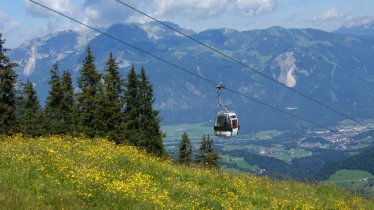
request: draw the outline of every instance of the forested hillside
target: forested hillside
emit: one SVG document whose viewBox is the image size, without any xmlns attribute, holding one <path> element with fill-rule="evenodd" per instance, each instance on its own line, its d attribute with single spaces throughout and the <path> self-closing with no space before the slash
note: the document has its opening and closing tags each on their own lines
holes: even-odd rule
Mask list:
<svg viewBox="0 0 374 210">
<path fill-rule="evenodd" d="M 361 170 L 371 172 L 369 173 L 374 174 L 374 147 L 372 147 L 359 154 L 353 156 L 343 161 L 338 162 L 326 165 L 315 175 L 315 178 L 319 180 L 323 180 L 328 179 L 330 175 L 334 174 L 337 170 L 345 169 L 356 170 Z"/>
</svg>

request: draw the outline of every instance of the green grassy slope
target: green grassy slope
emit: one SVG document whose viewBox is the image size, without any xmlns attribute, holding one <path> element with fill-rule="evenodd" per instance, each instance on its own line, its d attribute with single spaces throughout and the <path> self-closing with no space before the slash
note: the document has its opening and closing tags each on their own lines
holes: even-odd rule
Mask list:
<svg viewBox="0 0 374 210">
<path fill-rule="evenodd" d="M 267 178 L 250 175 L 227 173 L 211 170 L 173 165 L 171 161 L 149 156 L 133 147 L 127 146 L 118 146 L 104 139 L 89 139 L 70 137 L 60 137 L 26 138 L 19 135 L 0 139 L 0 203 L 1 209 L 80 209 L 84 208 L 103 209 L 189 209 L 197 208 L 212 209 L 374 209 L 374 202 L 338 189 L 333 187 L 321 185 L 317 186 L 290 181 L 275 181 Z"/>
<path fill-rule="evenodd" d="M 333 184 L 341 188 L 345 189 L 365 195 L 372 196 L 374 195 L 374 175 L 366 171 L 358 170 L 337 170 L 333 175 L 332 174 L 328 180 L 321 182 L 324 183 Z"/>
</svg>

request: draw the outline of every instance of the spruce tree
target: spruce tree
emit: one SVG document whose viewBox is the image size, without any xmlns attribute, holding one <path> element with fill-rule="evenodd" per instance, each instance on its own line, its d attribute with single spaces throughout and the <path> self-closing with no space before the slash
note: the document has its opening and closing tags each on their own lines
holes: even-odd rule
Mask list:
<svg viewBox="0 0 374 210">
<path fill-rule="evenodd" d="M 187 134 L 184 132 L 181 139 L 179 146 L 178 157 L 178 163 L 183 164 L 190 165 L 192 162 L 192 145 L 190 140 Z"/>
<path fill-rule="evenodd" d="M 125 85 L 124 100 L 126 101 L 124 113 L 125 132 L 125 136 L 128 141 L 133 145 L 140 146 L 141 142 L 140 126 L 139 95 L 139 81 L 134 67 L 132 67 L 130 71 L 127 75 L 127 82 Z"/>
<path fill-rule="evenodd" d="M 109 56 L 109 57 L 106 63 L 105 72 L 104 78 L 109 97 L 112 102 L 117 101 L 121 99 L 121 96 L 123 92 L 123 82 L 121 79 L 121 75 L 118 69 L 118 65 L 116 61 L 111 52 L 110 51 Z"/>
<path fill-rule="evenodd" d="M 48 125 L 49 128 L 49 132 L 55 134 L 59 134 L 64 133 L 64 128 L 63 130 L 64 123 L 64 119 L 62 107 L 61 108 L 63 97 L 63 92 L 61 84 L 61 80 L 58 72 L 59 64 L 57 61 L 52 67 L 50 71 L 51 77 L 50 82 L 49 80 L 50 88 L 49 95 L 48 95 L 45 108 L 45 112 L 49 122 Z"/>
<path fill-rule="evenodd" d="M 199 152 L 196 157 L 196 162 L 200 165 L 210 168 L 219 168 L 219 161 L 218 163 L 219 156 L 218 151 L 213 148 L 213 141 L 210 137 L 209 135 L 203 135 L 200 146 L 199 151 Z"/>
<path fill-rule="evenodd" d="M 45 123 L 38 98 L 36 92 L 33 87 L 33 84 L 27 79 L 27 83 L 23 85 L 23 89 L 20 102 L 19 111 L 19 123 L 20 131 L 25 134 L 33 136 L 40 136 L 46 133 L 46 131 L 44 128 Z"/>
<path fill-rule="evenodd" d="M 18 64 L 11 63 L 9 58 L 5 54 L 9 49 L 4 48 L 3 44 L 6 42 L 2 39 L 2 35 L 0 32 L 0 134 L 4 134 L 6 135 L 14 133 L 17 129 L 16 104 L 16 92 L 15 88 L 17 76 L 13 69 Z"/>
<path fill-rule="evenodd" d="M 78 86 L 81 92 L 78 95 L 78 106 L 79 120 L 82 132 L 91 137 L 95 135 L 96 131 L 94 130 L 95 124 L 97 120 L 95 115 L 96 103 L 96 96 L 98 89 L 100 78 L 100 74 L 96 71 L 96 67 L 94 63 L 94 57 L 92 53 L 91 49 L 88 45 L 86 52 L 87 54 L 83 61 L 83 65 L 80 71 L 80 76 L 78 79 Z"/>
<path fill-rule="evenodd" d="M 103 137 L 104 136 L 108 137 L 108 131 L 109 133 L 108 125 L 111 124 L 110 120 L 112 116 L 110 115 L 112 114 L 111 109 L 112 104 L 110 103 L 109 99 L 105 85 L 103 81 L 101 81 L 100 83 L 99 81 L 98 92 L 96 98 L 95 116 L 93 124 L 93 128 L 95 131 L 95 135 Z"/>
<path fill-rule="evenodd" d="M 73 87 L 71 74 L 67 71 L 64 71 L 63 74 L 61 81 L 62 98 L 60 106 L 60 108 L 62 119 L 61 119 L 63 123 L 63 129 L 61 133 L 66 134 L 73 134 L 76 130 L 76 129 L 78 122 L 76 110 L 76 106 L 74 92 L 74 87 Z"/>
<path fill-rule="evenodd" d="M 118 65 L 113 57 L 112 53 L 110 51 L 109 56 L 107 61 L 105 69 L 104 82 L 105 86 L 101 88 L 104 91 L 105 95 L 101 95 L 100 98 L 106 100 L 101 104 L 105 106 L 105 110 L 107 113 L 107 120 L 106 125 L 108 138 L 115 140 L 118 144 L 124 141 L 123 136 L 123 121 L 124 123 L 123 114 L 124 101 L 123 98 L 123 88 L 124 83 L 121 79 L 121 75 L 118 69 Z"/>
<path fill-rule="evenodd" d="M 153 86 L 150 82 L 145 72 L 144 68 L 142 68 L 139 77 L 139 92 L 138 96 L 139 112 L 139 117 L 140 121 L 139 124 L 142 135 L 143 134 L 140 140 L 140 146 L 146 149 L 147 152 L 160 156 L 166 155 L 166 150 L 164 149 L 163 142 L 163 134 L 160 127 L 160 119 L 158 116 L 159 112 L 153 109 L 154 97 L 153 90 Z"/>
</svg>

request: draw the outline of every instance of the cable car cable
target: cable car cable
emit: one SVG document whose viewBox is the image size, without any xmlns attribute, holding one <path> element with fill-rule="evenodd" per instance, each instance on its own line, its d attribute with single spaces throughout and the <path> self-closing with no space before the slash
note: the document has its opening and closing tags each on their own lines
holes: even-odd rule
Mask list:
<svg viewBox="0 0 374 210">
<path fill-rule="evenodd" d="M 47 9 L 75 22 L 84 26 L 90 29 L 108 37 L 117 41 L 121 43 L 139 51 L 145 54 L 162 61 L 176 68 L 186 72 L 193 75 L 194 76 L 204 80 L 209 83 L 216 85 L 216 83 L 198 74 L 181 67 L 158 56 L 148 52 L 144 50 L 126 42 L 111 35 L 107 33 L 96 28 L 90 26 L 73 18 L 66 15 L 46 6 L 33 0 L 29 0 L 29 1 Z"/>
<path fill-rule="evenodd" d="M 255 69 L 233 57 L 226 54 L 218 50 L 187 34 L 161 21 L 151 16 L 124 2 L 120 0 L 115 0 L 119 3 L 147 17 L 168 28 L 180 34 L 201 45 L 226 58 L 252 71 L 256 73 L 289 90 L 315 103 L 339 115 L 344 118 L 348 119 L 368 129 L 370 128 L 368 126 L 349 116 L 313 98 L 301 92 L 296 89 L 289 87 L 275 79 Z"/>
<path fill-rule="evenodd" d="M 33 0 L 29 0 L 29 1 L 42 7 L 57 14 L 84 26 L 90 29 L 108 37 L 121 43 L 127 46 L 137 50 L 145 54 L 164 62 L 178 69 L 190 74 L 207 82 L 216 86 L 217 83 L 186 69 L 164 59 L 160 57 L 146 51 L 126 42 L 96 28 L 90 26 L 73 18 L 44 5 Z M 237 91 L 228 88 L 222 87 L 225 89 L 231 92 L 240 96 L 242 96 L 260 104 L 272 109 L 283 113 L 293 117 L 297 119 L 302 120 L 311 124 L 312 125 L 316 126 L 331 132 L 336 133 L 340 135 L 345 136 L 346 135 L 341 134 L 337 131 L 335 131 L 324 126 L 320 124 L 291 113 L 290 113 L 279 108 L 248 96 Z"/>
</svg>

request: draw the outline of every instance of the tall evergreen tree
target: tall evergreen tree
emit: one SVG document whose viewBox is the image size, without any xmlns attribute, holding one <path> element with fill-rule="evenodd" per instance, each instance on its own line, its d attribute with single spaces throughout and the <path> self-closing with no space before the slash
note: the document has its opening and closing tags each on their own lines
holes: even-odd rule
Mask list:
<svg viewBox="0 0 374 210">
<path fill-rule="evenodd" d="M 140 121 L 139 123 L 139 127 L 143 135 L 140 142 L 140 146 L 145 148 L 147 152 L 155 154 L 161 156 L 166 154 L 166 150 L 164 149 L 162 137 L 164 137 L 160 127 L 160 119 L 158 116 L 159 112 L 153 109 L 154 97 L 153 90 L 153 86 L 150 82 L 145 72 L 144 68 L 142 68 L 139 77 L 139 95 L 138 93 L 139 117 Z"/>
<path fill-rule="evenodd" d="M 103 81 L 101 81 L 100 83 L 99 81 L 98 92 L 96 98 L 95 116 L 93 124 L 93 128 L 95 131 L 95 135 L 98 136 L 108 136 L 109 131 L 108 126 L 108 125 L 112 123 L 110 121 L 112 112 L 111 111 L 111 107 L 112 105 L 109 100 L 108 94 Z"/>
<path fill-rule="evenodd" d="M 125 136 L 128 141 L 133 145 L 140 146 L 141 139 L 140 132 L 140 122 L 139 115 L 140 117 L 139 104 L 139 81 L 133 65 L 130 71 L 127 75 L 127 82 L 125 85 L 124 100 L 126 101 L 124 113 L 125 132 Z"/>
<path fill-rule="evenodd" d="M 113 57 L 112 52 L 109 52 L 109 57 L 106 63 L 105 72 L 104 78 L 109 97 L 112 102 L 117 101 L 121 99 L 121 96 L 123 92 L 123 86 L 124 82 L 121 79 L 121 75 L 118 69 L 118 65 L 116 61 Z"/>
<path fill-rule="evenodd" d="M 95 119 L 96 99 L 96 95 L 98 91 L 99 83 L 101 75 L 96 71 L 96 67 L 94 63 L 94 57 L 92 53 L 91 49 L 88 45 L 86 52 L 87 54 L 83 61 L 83 65 L 80 71 L 80 76 L 78 79 L 78 85 L 81 91 L 78 95 L 78 105 L 79 119 L 81 127 L 82 132 L 89 136 L 94 136 L 96 131 L 94 129 L 97 119 Z"/>
<path fill-rule="evenodd" d="M 16 104 L 16 92 L 15 88 L 17 76 L 13 69 L 18 64 L 11 63 L 9 58 L 4 54 L 10 49 L 4 48 L 3 44 L 6 42 L 2 39 L 2 35 L 0 32 L 0 134 L 11 134 L 17 130 Z"/>
<path fill-rule="evenodd" d="M 74 87 L 73 87 L 71 74 L 68 71 L 64 71 L 63 74 L 61 82 L 62 98 L 60 108 L 62 117 L 63 127 L 62 133 L 65 134 L 72 134 L 76 129 L 78 122 L 76 110 L 76 104 L 74 94 Z"/>
<path fill-rule="evenodd" d="M 60 134 L 64 132 L 63 125 L 64 127 L 64 119 L 62 107 L 61 108 L 63 97 L 63 92 L 61 84 L 61 79 L 58 72 L 59 64 L 57 61 L 52 67 L 50 71 L 51 77 L 50 82 L 49 80 L 50 88 L 49 95 L 48 95 L 45 108 L 45 112 L 49 122 L 48 121 L 49 132 L 52 133 L 56 134 Z"/>
<path fill-rule="evenodd" d="M 213 140 L 211 139 L 209 135 L 203 135 L 200 146 L 199 151 L 199 152 L 196 157 L 196 162 L 201 165 L 206 167 L 213 168 L 219 168 L 219 161 L 218 163 L 219 156 L 218 151 L 213 148 Z"/>
<path fill-rule="evenodd" d="M 181 139 L 179 146 L 178 157 L 178 163 L 190 165 L 192 162 L 192 145 L 190 140 L 187 134 L 184 132 Z"/>
<path fill-rule="evenodd" d="M 101 104 L 105 106 L 105 110 L 108 116 L 106 124 L 107 132 L 107 136 L 111 139 L 115 140 L 118 144 L 124 141 L 123 136 L 123 109 L 124 105 L 123 94 L 123 87 L 124 83 L 121 79 L 121 75 L 118 69 L 118 65 L 113 57 L 112 53 L 110 51 L 109 56 L 107 61 L 105 69 L 104 82 L 105 86 L 101 89 L 105 92 L 105 97 L 101 94 L 100 98 L 105 100 Z"/>
<path fill-rule="evenodd" d="M 19 126 L 22 133 L 34 136 L 39 136 L 45 134 L 46 130 L 44 128 L 44 124 L 45 124 L 40 105 L 36 92 L 33 87 L 33 85 L 29 80 L 24 85 L 20 102 L 19 111 Z"/>
</svg>

